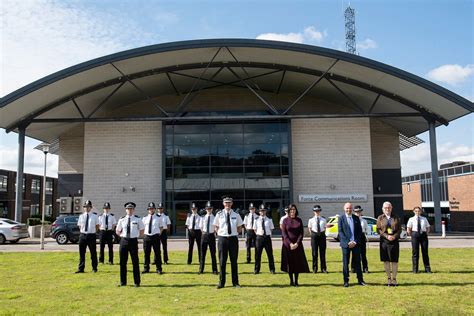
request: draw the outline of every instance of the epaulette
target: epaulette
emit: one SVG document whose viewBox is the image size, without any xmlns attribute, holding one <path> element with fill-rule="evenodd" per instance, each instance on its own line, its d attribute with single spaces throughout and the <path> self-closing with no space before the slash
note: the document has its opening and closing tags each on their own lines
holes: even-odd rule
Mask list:
<svg viewBox="0 0 474 316">
<path fill-rule="evenodd" d="M 110 215 L 114 216 L 114 214 L 112 212 Z"/>
<path fill-rule="evenodd" d="M 97 215 L 96 211 L 95 213 L 94 211 L 93 214 Z"/>
<path fill-rule="evenodd" d="M 126 214 L 125 216 L 123 216 L 119 219 L 122 219 L 126 217 Z"/>
<path fill-rule="evenodd" d="M 137 215 L 136 215 L 133 216 L 139 218 L 141 217 Z"/>
<path fill-rule="evenodd" d="M 217 212 L 216 215 L 218 215 L 223 211 L 221 210 Z"/>
</svg>

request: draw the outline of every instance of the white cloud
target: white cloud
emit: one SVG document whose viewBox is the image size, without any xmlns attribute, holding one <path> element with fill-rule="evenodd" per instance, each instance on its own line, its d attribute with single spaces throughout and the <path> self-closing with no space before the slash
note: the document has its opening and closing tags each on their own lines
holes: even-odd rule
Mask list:
<svg viewBox="0 0 474 316">
<path fill-rule="evenodd" d="M 469 64 L 463 67 L 463 66 L 456 64 L 447 64 L 436 68 L 428 72 L 427 77 L 430 79 L 452 85 L 456 85 L 463 82 L 471 76 L 474 75 L 474 64 Z"/>
<path fill-rule="evenodd" d="M 290 42 L 299 43 L 322 42 L 327 36 L 327 31 L 320 31 L 316 30 L 314 26 L 307 26 L 302 32 L 292 33 L 294 32 L 286 33 L 267 33 L 261 34 L 256 37 L 258 39 L 262 39 L 269 40 Z"/>
<path fill-rule="evenodd" d="M 356 44 L 357 48 L 357 50 L 363 50 L 374 49 L 378 47 L 377 43 L 373 40 L 369 38 L 366 39 Z"/>
<path fill-rule="evenodd" d="M 1 25 L 1 51 L 2 57 L 0 63 L 1 72 L 0 83 L 0 95 L 4 95 L 17 89 L 35 80 L 65 68 L 94 58 L 142 45 L 155 43 L 158 35 L 145 31 L 123 13 L 119 16 L 103 11 L 88 9 L 81 6 L 81 2 L 59 2 L 51 0 L 2 0 L 0 13 Z M 161 13 L 156 19 L 162 19 L 164 23 L 176 21 L 176 16 Z"/>
<path fill-rule="evenodd" d="M 43 175 L 44 173 L 44 155 L 42 151 L 34 149 L 34 146 L 25 145 L 25 158 L 24 172 L 32 174 Z M 17 171 L 18 149 L 13 147 L 6 146 L 0 145 L 0 169 L 6 169 L 8 170 Z M 58 173 L 58 155 L 48 154 L 47 157 L 47 176 L 57 177 Z"/>
<path fill-rule="evenodd" d="M 401 159 L 402 171 L 403 176 L 411 175 L 424 172 L 429 172 L 431 169 L 430 152 L 429 143 L 424 143 L 406 150 L 402 151 L 400 155 Z M 448 142 L 438 145 L 438 166 L 445 163 L 449 163 L 455 161 L 474 161 L 474 147 L 471 142 L 471 146 L 465 145 L 458 145 Z"/>
</svg>

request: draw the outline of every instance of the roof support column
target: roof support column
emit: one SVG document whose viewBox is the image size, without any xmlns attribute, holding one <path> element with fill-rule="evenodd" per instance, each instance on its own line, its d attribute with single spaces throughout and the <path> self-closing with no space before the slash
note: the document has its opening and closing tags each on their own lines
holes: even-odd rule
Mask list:
<svg viewBox="0 0 474 316">
<path fill-rule="evenodd" d="M 25 136 L 26 127 L 20 125 L 18 136 L 18 143 L 19 147 L 18 152 L 17 171 L 16 178 L 16 190 L 15 211 L 15 221 L 21 222 L 21 219 L 23 207 L 23 190 L 24 158 Z"/>
<path fill-rule="evenodd" d="M 436 140 L 435 121 L 431 120 L 428 121 L 429 127 L 430 148 L 431 164 L 431 170 L 432 188 L 434 208 L 435 220 L 435 232 L 441 232 L 441 218 L 440 195 L 440 188 L 438 170 L 437 147 Z"/>
</svg>

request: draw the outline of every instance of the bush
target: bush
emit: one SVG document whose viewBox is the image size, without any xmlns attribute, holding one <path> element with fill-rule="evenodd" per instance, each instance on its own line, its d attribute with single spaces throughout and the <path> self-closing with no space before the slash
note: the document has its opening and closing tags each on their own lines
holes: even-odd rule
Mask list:
<svg viewBox="0 0 474 316">
<path fill-rule="evenodd" d="M 27 219 L 27 224 L 28 226 L 32 226 L 41 225 L 41 218 L 33 217 L 31 217 Z M 46 220 L 46 216 L 44 224 L 47 225 L 51 224 L 51 221 Z"/>
</svg>

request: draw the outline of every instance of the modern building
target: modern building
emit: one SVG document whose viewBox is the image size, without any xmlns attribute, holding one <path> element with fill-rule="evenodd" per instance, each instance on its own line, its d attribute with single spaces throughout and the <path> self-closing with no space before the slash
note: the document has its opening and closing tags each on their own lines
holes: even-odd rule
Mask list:
<svg viewBox="0 0 474 316">
<path fill-rule="evenodd" d="M 43 176 L 31 174 L 23 174 L 22 188 L 23 206 L 21 214 L 22 221 L 26 223 L 26 219 L 32 216 L 37 216 L 42 214 L 42 204 Z M 16 183 L 16 172 L 2 169 L 0 169 L 0 217 L 14 219 L 15 217 L 15 205 Z M 46 204 L 45 202 L 46 209 L 45 215 L 48 216 L 54 217 L 58 215 L 58 206 L 56 201 L 58 197 L 57 187 L 58 179 L 49 177 L 46 177 Z"/>
<path fill-rule="evenodd" d="M 441 199 L 441 211 L 448 229 L 455 231 L 474 231 L 474 163 L 470 162 L 453 162 L 453 163 L 441 165 L 439 172 Z M 415 175 L 407 176 L 402 178 L 403 203 L 405 211 L 409 212 L 416 206 L 422 207 L 430 222 L 434 223 L 434 203 L 433 201 L 431 173 L 421 173 Z"/>
<path fill-rule="evenodd" d="M 138 214 L 144 214 L 147 201 L 164 201 L 177 232 L 182 231 L 191 200 L 201 206 L 209 199 L 217 209 L 222 206 L 221 198 L 228 195 L 234 198 L 234 208 L 243 209 L 251 202 L 255 204 L 264 203 L 272 207 L 274 220 L 278 219 L 277 210 L 291 202 L 296 203 L 305 222 L 312 214 L 311 205 L 320 204 L 326 217 L 340 213 L 344 202 L 349 201 L 362 205 L 367 215 L 379 215 L 383 201 L 391 200 L 397 213 L 403 214 L 399 150 L 417 144 L 414 136 L 429 129 L 435 138 L 434 127 L 473 112 L 473 103 L 448 90 L 407 72 L 366 58 L 326 48 L 282 42 L 240 39 L 216 39 L 169 43 L 139 48 L 103 57 L 68 68 L 39 80 L 4 97 L 0 105 L 0 126 L 19 133 L 19 143 L 25 135 L 58 145 L 60 188 L 65 182 L 68 191 L 61 194 L 81 195 L 99 205 L 108 200 L 119 214 L 125 201 L 136 201 Z"/>
</svg>

